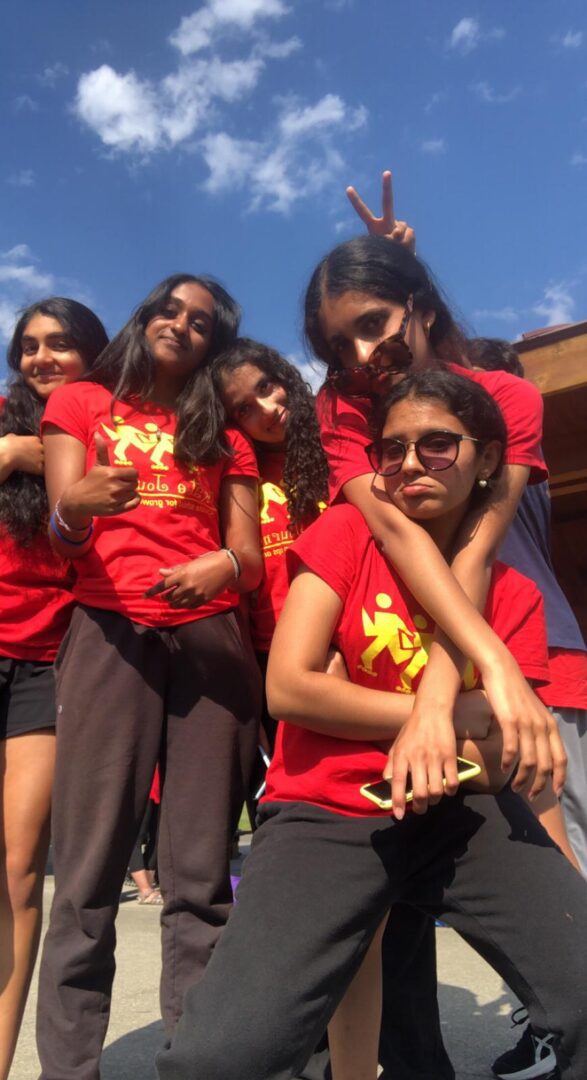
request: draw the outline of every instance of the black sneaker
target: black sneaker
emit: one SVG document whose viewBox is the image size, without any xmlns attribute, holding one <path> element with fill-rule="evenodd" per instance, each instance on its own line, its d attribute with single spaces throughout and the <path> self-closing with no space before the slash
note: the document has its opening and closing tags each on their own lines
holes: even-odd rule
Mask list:
<svg viewBox="0 0 587 1080">
<path fill-rule="evenodd" d="M 515 1048 L 501 1055 L 492 1065 L 493 1074 L 501 1080 L 558 1080 L 559 1076 L 555 1052 L 552 1045 L 555 1036 L 551 1034 L 537 1035 L 528 1023 Z M 513 1013 L 512 1018 L 514 1027 L 528 1018 L 525 1010 L 519 1009 Z M 524 1012 L 524 1017 L 515 1018 Z"/>
</svg>

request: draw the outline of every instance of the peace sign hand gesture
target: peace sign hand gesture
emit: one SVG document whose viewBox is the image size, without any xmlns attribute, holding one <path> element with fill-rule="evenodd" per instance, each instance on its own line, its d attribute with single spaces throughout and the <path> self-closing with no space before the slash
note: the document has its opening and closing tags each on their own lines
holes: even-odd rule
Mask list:
<svg viewBox="0 0 587 1080">
<path fill-rule="evenodd" d="M 385 171 L 382 176 L 382 217 L 376 217 L 365 204 L 352 186 L 346 189 L 346 194 L 354 209 L 367 228 L 369 234 L 386 237 L 406 247 L 410 252 L 415 253 L 416 247 L 416 240 L 415 231 L 404 221 L 395 220 L 394 211 L 392 185 L 392 175 L 390 171 Z"/>
</svg>

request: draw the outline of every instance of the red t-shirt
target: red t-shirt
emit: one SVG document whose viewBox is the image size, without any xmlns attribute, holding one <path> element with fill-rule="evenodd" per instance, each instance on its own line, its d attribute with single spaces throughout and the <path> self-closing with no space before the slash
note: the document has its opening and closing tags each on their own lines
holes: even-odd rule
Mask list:
<svg viewBox="0 0 587 1080">
<path fill-rule="evenodd" d="M 260 522 L 264 563 L 263 581 L 250 600 L 250 622 L 253 645 L 256 650 L 263 651 L 269 650 L 277 619 L 287 595 L 288 581 L 285 559 L 286 550 L 294 540 L 289 528 L 289 517 L 282 476 L 285 454 L 284 449 L 259 455 L 259 466 L 261 474 L 259 492 Z"/>
<path fill-rule="evenodd" d="M 144 592 L 162 579 L 158 569 L 184 563 L 222 546 L 217 508 L 222 480 L 232 476 L 258 477 L 255 453 L 246 438 L 235 429 L 225 432 L 234 455 L 222 458 L 218 464 L 186 468 L 177 464 L 173 456 L 176 416 L 172 411 L 152 403 L 142 405 L 114 400 L 110 391 L 97 384 L 82 382 L 57 389 L 50 397 L 43 418 L 43 430 L 50 424 L 79 440 L 86 448 L 86 471 L 96 463 L 94 434 L 99 431 L 109 446 L 111 465 L 134 466 L 139 472 L 140 506 L 128 513 L 94 519 L 94 544 L 88 553 L 75 561 L 77 576 L 73 594 L 81 604 L 116 611 L 137 622 L 149 626 L 178 625 L 230 609 L 238 604 L 239 595 L 227 590 L 207 604 L 194 609 L 174 609 L 159 597 L 145 599 Z"/>
<path fill-rule="evenodd" d="M 480 384 L 494 399 L 500 408 L 506 425 L 508 438 L 504 461 L 508 464 L 526 465 L 530 468 L 530 483 L 537 483 L 548 476 L 541 450 L 543 404 L 539 391 L 531 383 L 502 371 L 475 371 L 449 363 L 448 368 L 456 374 L 467 377 Z M 364 449 L 372 440 L 370 429 L 371 401 L 367 399 L 346 399 L 323 386 L 317 396 L 317 408 L 322 443 L 329 464 L 329 495 L 331 504 L 339 497 L 345 484 L 352 479 L 372 472 Z"/>
<path fill-rule="evenodd" d="M 37 534 L 30 546 L 18 545 L 3 527 L 0 533 L 0 655 L 26 661 L 53 661 L 70 621 L 74 604 L 71 588 L 72 576 L 70 564 L 54 553 L 45 534 Z"/>
<path fill-rule="evenodd" d="M 4 527 L 0 527 L 0 655 L 24 661 L 53 661 L 70 620 L 73 608 L 71 589 L 72 572 L 69 563 L 54 553 L 44 532 L 37 535 L 30 545 L 24 546 L 16 542 Z M 4 409 L 5 397 L 0 397 L 0 414 Z"/>
<path fill-rule="evenodd" d="M 285 556 L 294 539 L 289 527 L 290 522 L 287 504 L 287 496 L 283 488 L 284 449 L 261 451 L 257 450 L 261 476 L 259 492 L 260 506 L 260 521 L 264 562 L 264 574 L 262 582 L 257 591 L 251 595 L 249 609 L 250 622 L 253 645 L 256 650 L 263 652 L 269 651 L 276 623 L 286 598 L 289 585 Z M 324 504 L 320 504 L 320 509 L 324 509 Z"/>
<path fill-rule="evenodd" d="M 368 688 L 413 694 L 417 690 L 435 626 L 380 553 L 360 512 L 351 505 L 341 504 L 326 511 L 295 543 L 286 556 L 291 577 L 302 563 L 338 593 L 343 605 L 332 641 L 343 654 L 350 680 Z M 360 795 L 360 785 L 380 778 L 388 756 L 372 742 L 334 738 L 287 723 L 280 723 L 274 757 L 268 773 L 265 800 L 305 801 L 351 816 L 389 816 Z M 542 597 L 534 583 L 500 563 L 494 565 L 484 616 L 510 650 L 527 678 L 548 681 L 547 643 Z M 478 685 L 479 677 L 469 662 L 463 678 L 463 689 L 469 690 Z"/>
<path fill-rule="evenodd" d="M 580 650 L 573 650 L 558 648 L 549 648 L 549 681 L 547 685 L 537 688 L 537 694 L 543 703 L 552 708 L 573 708 L 587 710 L 587 652 Z"/>
</svg>

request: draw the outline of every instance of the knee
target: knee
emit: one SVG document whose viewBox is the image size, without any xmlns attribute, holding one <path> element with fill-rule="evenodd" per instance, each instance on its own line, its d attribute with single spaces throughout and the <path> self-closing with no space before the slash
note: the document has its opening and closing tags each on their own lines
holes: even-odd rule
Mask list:
<svg viewBox="0 0 587 1080">
<path fill-rule="evenodd" d="M 5 861 L 6 889 L 12 911 L 25 910 L 39 904 L 41 895 L 44 872 L 44 859 L 21 848 L 17 848 L 6 853 Z"/>
<path fill-rule="evenodd" d="M 227 1047 L 223 1046 L 221 1040 L 204 1040 L 197 1037 L 192 1030 L 187 1037 L 182 1037 L 181 1024 L 172 1041 L 157 1057 L 156 1062 L 159 1080 L 228 1080 L 233 1077 L 230 1065 L 231 1053 Z"/>
</svg>

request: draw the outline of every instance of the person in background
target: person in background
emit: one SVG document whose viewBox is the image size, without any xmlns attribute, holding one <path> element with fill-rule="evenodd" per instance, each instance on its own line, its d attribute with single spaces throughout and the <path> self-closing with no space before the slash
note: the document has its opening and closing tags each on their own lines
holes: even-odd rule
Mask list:
<svg viewBox="0 0 587 1080">
<path fill-rule="evenodd" d="M 268 654 L 276 623 L 288 589 L 285 555 L 293 540 L 317 517 L 327 498 L 328 484 L 326 460 L 321 446 L 313 395 L 296 367 L 267 345 L 245 338 L 241 338 L 213 361 L 211 371 L 215 386 L 226 413 L 227 422 L 240 428 L 253 442 L 260 476 L 259 509 L 264 565 L 263 577 L 258 588 L 247 600 L 252 640 L 263 678 L 266 672 Z M 274 748 L 276 721 L 269 715 L 264 695 L 262 730 L 265 737 L 262 750 L 270 757 Z M 261 757 L 253 775 L 248 803 L 252 822 L 256 810 L 254 794 L 262 786 L 265 769 Z"/>
<path fill-rule="evenodd" d="M 580 870 L 587 878 L 587 654 L 580 630 L 567 599 L 557 581 L 550 554 L 550 498 L 547 480 L 524 489 L 517 511 L 500 550 L 500 559 L 534 581 L 544 597 L 548 643 L 550 680 L 536 689 L 537 695 L 553 712 L 567 753 L 568 765 L 561 801 L 568 837 Z M 492 1068 L 497 1076 L 515 1080 L 532 1068 L 534 1077 L 547 1077 L 552 1067 L 551 1036 L 538 1037 L 527 1024 L 516 1047 L 496 1060 Z M 523 378 L 524 370 L 515 347 L 501 339 L 476 338 L 468 342 L 468 356 L 475 368 L 483 370 L 504 370 Z M 551 834 L 549 817 L 554 813 L 550 808 L 541 819 Z M 523 1014 L 518 1011 L 514 1014 L 514 1023 L 523 1023 Z"/>
<path fill-rule="evenodd" d="M 159 827 L 160 797 L 160 779 L 159 766 L 157 765 L 144 818 L 129 861 L 128 875 L 137 889 L 137 901 L 140 905 L 151 906 L 160 906 L 164 903 L 157 879 L 157 843 Z"/>
<path fill-rule="evenodd" d="M 157 869 L 163 898 L 161 1004 L 168 1036 L 180 1016 L 184 989 L 205 968 L 231 907 L 229 855 L 257 744 L 259 677 L 248 636 L 243 633 L 238 608 L 240 593 L 256 588 L 263 569 L 258 535 L 257 466 L 251 446 L 239 431 L 225 430 L 210 380 L 209 363 L 236 335 L 240 310 L 224 289 L 210 278 L 178 273 L 158 284 L 108 346 L 90 380 L 61 390 L 52 398 L 43 422 L 51 538 L 57 551 L 75 560 L 77 606 L 57 667 L 58 732 L 53 813 L 55 897 L 41 960 L 37 1037 L 43 1079 L 98 1080 L 114 973 L 115 921 L 124 875 L 145 811 L 157 760 L 164 761 Z"/>
<path fill-rule="evenodd" d="M 49 297 L 28 306 L 19 317 L 6 353 L 10 374 L 6 397 L 0 400 L 0 861 L 0 921 L 2 941 L 0 949 L 0 1079 L 6 1080 L 10 1070 L 35 961 L 41 929 L 43 885 L 49 842 L 49 823 L 55 747 L 55 703 L 53 664 L 73 611 L 69 562 L 53 553 L 47 537 L 48 508 L 43 476 L 44 458 L 39 428 L 45 407 L 55 390 L 80 378 L 90 370 L 109 339 L 101 322 L 87 306 L 69 298 Z"/>
</svg>

